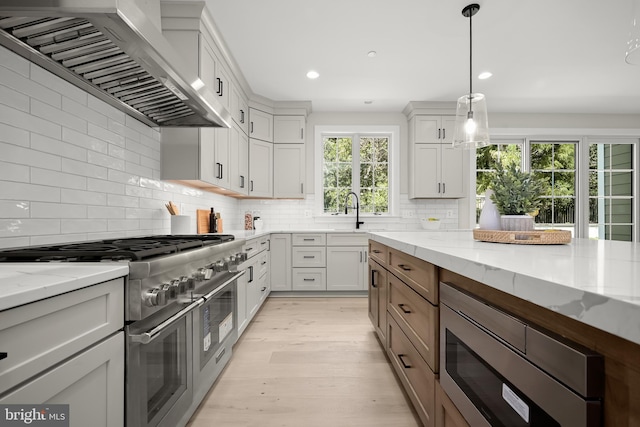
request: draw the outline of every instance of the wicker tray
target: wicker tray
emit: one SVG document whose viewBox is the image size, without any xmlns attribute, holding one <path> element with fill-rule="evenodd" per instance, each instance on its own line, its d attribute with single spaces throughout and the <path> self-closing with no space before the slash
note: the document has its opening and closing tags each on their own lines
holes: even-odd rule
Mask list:
<svg viewBox="0 0 640 427">
<path fill-rule="evenodd" d="M 543 230 L 525 231 L 501 231 L 491 230 L 473 229 L 473 239 L 488 242 L 518 244 L 532 244 L 545 245 L 566 244 L 571 242 L 571 231 L 557 230 L 547 231 Z"/>
</svg>

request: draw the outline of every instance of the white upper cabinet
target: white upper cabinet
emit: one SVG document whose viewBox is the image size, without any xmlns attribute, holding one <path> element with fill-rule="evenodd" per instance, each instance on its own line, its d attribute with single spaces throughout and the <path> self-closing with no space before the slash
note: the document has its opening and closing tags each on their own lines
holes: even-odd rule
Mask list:
<svg viewBox="0 0 640 427">
<path fill-rule="evenodd" d="M 274 178 L 274 198 L 283 198 L 302 199 L 305 195 L 304 191 L 305 165 L 305 148 L 304 144 L 274 144 L 274 166 L 273 170 Z"/>
<path fill-rule="evenodd" d="M 249 196 L 253 197 L 268 198 L 273 197 L 273 145 L 272 143 L 251 138 L 249 144 Z"/>
<path fill-rule="evenodd" d="M 242 195 L 248 195 L 249 191 L 249 143 L 247 135 L 235 123 L 230 130 L 231 134 L 229 151 L 230 165 L 230 189 Z"/>
<path fill-rule="evenodd" d="M 304 144 L 305 140 L 305 132 L 306 120 L 304 116 L 293 116 L 289 115 L 283 116 L 276 115 L 274 118 L 274 143 L 298 144 Z"/>
<path fill-rule="evenodd" d="M 273 134 L 274 136 L 273 127 L 273 115 L 250 107 L 249 114 L 249 137 L 251 138 L 269 142 L 273 142 Z"/>
<path fill-rule="evenodd" d="M 249 109 L 248 104 L 246 100 L 243 96 L 240 90 L 234 85 L 232 85 L 230 93 L 230 111 L 233 119 L 239 127 L 247 136 L 249 132 Z"/>
</svg>

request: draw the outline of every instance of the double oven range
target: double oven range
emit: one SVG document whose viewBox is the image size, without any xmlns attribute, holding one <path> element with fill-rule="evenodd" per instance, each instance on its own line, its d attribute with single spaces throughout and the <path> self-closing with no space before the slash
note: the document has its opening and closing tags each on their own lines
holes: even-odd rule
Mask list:
<svg viewBox="0 0 640 427">
<path fill-rule="evenodd" d="M 126 426 L 131 427 L 173 427 L 185 424 L 230 358 L 232 346 L 237 339 L 236 281 L 244 272 L 236 268 L 247 257 L 242 251 L 242 241 L 235 241 L 232 235 L 210 235 L 165 235 L 82 242 L 41 247 L 26 247 L 0 251 L 0 260 L 14 262 L 126 262 L 129 266 L 129 275 L 126 280 L 125 328 L 126 342 Z"/>
</svg>

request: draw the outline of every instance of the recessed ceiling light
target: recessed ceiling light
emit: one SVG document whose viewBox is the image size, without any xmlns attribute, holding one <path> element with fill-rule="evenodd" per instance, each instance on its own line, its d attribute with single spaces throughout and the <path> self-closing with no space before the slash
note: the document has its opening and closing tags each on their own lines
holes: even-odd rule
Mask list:
<svg viewBox="0 0 640 427">
<path fill-rule="evenodd" d="M 319 73 L 317 71 L 311 70 L 306 74 L 307 78 L 312 79 L 317 79 L 319 77 Z"/>
<path fill-rule="evenodd" d="M 364 103 L 365 104 L 369 105 L 373 103 L 373 100 L 365 100 Z"/>
<path fill-rule="evenodd" d="M 487 79 L 491 77 L 492 75 L 492 73 L 487 71 L 479 74 L 478 78 L 481 79 Z"/>
<path fill-rule="evenodd" d="M 377 52 L 372 50 L 368 52 L 367 56 L 371 58 L 376 57 L 377 53 Z"/>
</svg>

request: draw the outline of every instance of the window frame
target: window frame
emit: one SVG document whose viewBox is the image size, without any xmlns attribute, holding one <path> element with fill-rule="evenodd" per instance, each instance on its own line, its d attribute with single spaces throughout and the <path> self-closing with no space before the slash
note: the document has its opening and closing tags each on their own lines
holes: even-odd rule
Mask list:
<svg viewBox="0 0 640 427">
<path fill-rule="evenodd" d="M 398 216 L 399 210 L 400 188 L 400 143 L 399 139 L 400 127 L 396 125 L 315 125 L 314 130 L 314 164 L 315 170 L 314 177 L 315 201 L 314 208 L 315 216 L 326 218 L 341 218 L 355 216 L 355 212 L 333 214 L 324 212 L 323 172 L 324 166 L 323 137 L 345 136 L 358 137 L 362 136 L 371 137 L 389 137 L 388 157 L 389 197 L 389 209 L 387 213 L 360 213 L 360 217 L 369 217 L 386 218 Z"/>
</svg>

